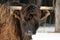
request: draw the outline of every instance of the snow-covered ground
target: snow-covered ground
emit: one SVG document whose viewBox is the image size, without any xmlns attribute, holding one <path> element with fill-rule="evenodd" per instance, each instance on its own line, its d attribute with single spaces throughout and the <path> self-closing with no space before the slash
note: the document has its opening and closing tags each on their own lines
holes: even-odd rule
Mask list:
<svg viewBox="0 0 60 40">
<path fill-rule="evenodd" d="M 45 27 L 39 27 L 37 31 L 37 33 L 42 33 L 40 32 L 45 33 L 50 32 L 48 33 L 53 32 L 55 31 L 55 27 L 51 26 L 49 27 L 43 26 Z"/>
<path fill-rule="evenodd" d="M 52 33 L 55 31 L 55 27 L 52 25 L 49 26 L 39 27 L 35 35 L 32 35 L 32 40 L 60 40 L 60 33 Z"/>
<path fill-rule="evenodd" d="M 33 39 L 31 40 L 60 40 L 60 33 L 37 33 L 37 34 L 32 36 Z"/>
<path fill-rule="evenodd" d="M 55 30 L 55 26 L 52 24 L 47 24 L 41 27 L 41 25 L 37 30 L 36 32 L 39 33 L 43 32 L 42 33 L 50 32 L 48 33 L 56 31 Z"/>
</svg>

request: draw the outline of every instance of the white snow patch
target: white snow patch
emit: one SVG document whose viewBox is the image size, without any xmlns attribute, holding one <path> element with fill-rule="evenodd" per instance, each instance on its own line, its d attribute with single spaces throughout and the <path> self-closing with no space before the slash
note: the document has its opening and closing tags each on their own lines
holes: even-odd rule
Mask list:
<svg viewBox="0 0 60 40">
<path fill-rule="evenodd" d="M 41 33 L 42 32 L 43 33 L 50 32 L 54 32 L 55 31 L 55 27 L 39 27 L 37 31 L 38 34 L 38 32 Z"/>
<path fill-rule="evenodd" d="M 36 33 L 36 35 L 32 35 L 32 37 L 33 39 L 31 40 L 60 40 L 60 33 Z"/>
</svg>

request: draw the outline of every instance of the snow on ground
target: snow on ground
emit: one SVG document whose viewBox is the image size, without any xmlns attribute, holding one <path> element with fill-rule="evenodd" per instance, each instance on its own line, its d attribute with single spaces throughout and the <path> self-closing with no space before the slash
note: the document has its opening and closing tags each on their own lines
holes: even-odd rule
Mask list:
<svg viewBox="0 0 60 40">
<path fill-rule="evenodd" d="M 52 27 L 47 27 L 43 26 L 45 27 L 39 27 L 37 31 L 38 34 L 38 32 L 41 33 L 42 32 L 43 33 L 50 32 L 54 32 L 55 31 L 55 27 L 50 26 Z"/>
<path fill-rule="evenodd" d="M 32 35 L 32 40 L 60 40 L 60 33 L 52 33 L 55 31 L 55 27 L 51 25 L 49 26 L 39 27 L 35 35 Z"/>
<path fill-rule="evenodd" d="M 37 33 L 37 34 L 32 36 L 33 39 L 31 40 L 60 40 L 60 33 Z"/>
<path fill-rule="evenodd" d="M 50 24 L 47 24 L 45 25 L 41 27 L 41 25 L 37 30 L 37 34 L 39 31 L 39 33 L 43 32 L 42 33 L 50 32 L 54 32 L 55 30 L 55 26 Z"/>
</svg>

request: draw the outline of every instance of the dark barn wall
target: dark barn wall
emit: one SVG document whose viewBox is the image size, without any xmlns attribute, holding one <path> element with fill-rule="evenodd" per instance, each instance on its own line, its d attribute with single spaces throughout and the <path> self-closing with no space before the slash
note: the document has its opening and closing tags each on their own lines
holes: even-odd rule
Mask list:
<svg viewBox="0 0 60 40">
<path fill-rule="evenodd" d="M 28 0 L 20 0 L 20 3 L 28 4 Z"/>
<path fill-rule="evenodd" d="M 29 4 L 37 4 L 37 0 L 20 0 L 20 3 Z"/>
<path fill-rule="evenodd" d="M 1 4 L 6 3 L 7 0 L 0 0 L 0 2 Z"/>
<path fill-rule="evenodd" d="M 42 0 L 42 6 L 53 6 L 53 0 Z"/>
<path fill-rule="evenodd" d="M 0 0 L 0 3 L 4 4 L 5 3 L 9 1 L 10 2 L 15 1 L 13 2 L 17 2 L 21 0 Z"/>
<path fill-rule="evenodd" d="M 20 3 L 31 4 L 35 4 L 39 6 L 41 5 L 42 0 L 20 0 Z"/>
</svg>

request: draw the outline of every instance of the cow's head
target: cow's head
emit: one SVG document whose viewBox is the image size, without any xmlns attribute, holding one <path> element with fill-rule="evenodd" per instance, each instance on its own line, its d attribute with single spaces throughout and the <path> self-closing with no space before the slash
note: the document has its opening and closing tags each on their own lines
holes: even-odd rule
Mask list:
<svg viewBox="0 0 60 40">
<path fill-rule="evenodd" d="M 17 13 L 18 14 L 20 15 L 20 20 L 21 22 L 20 23 L 23 28 L 23 30 L 28 33 L 32 33 L 32 34 L 35 34 L 37 29 L 38 29 L 39 26 L 39 22 L 41 22 L 41 20 L 44 20 L 45 18 L 47 18 L 47 14 L 45 14 L 46 12 L 49 12 L 47 10 L 44 11 L 44 16 L 39 7 L 35 5 L 30 5 L 25 7 L 20 7 L 18 6 L 18 7 L 16 6 L 16 8 L 13 9 L 19 9 L 19 8 L 22 8 L 22 9 L 20 9 L 20 11 L 19 10 L 17 10 L 17 12 L 19 11 L 20 13 Z M 18 15 L 17 16 L 19 18 Z M 13 8 L 13 6 L 12 7 Z M 16 12 L 16 11 L 15 11 Z M 16 13 L 15 14 L 16 14 Z"/>
<path fill-rule="evenodd" d="M 37 29 L 38 29 L 39 25 L 39 21 L 40 23 L 43 19 L 44 20 L 50 15 L 48 10 L 43 10 L 43 14 L 41 11 L 39 7 L 35 5 L 31 5 L 27 6 L 27 7 L 23 9 L 21 16 L 23 22 L 24 28 L 26 32 L 30 32 L 34 34 L 35 34 Z"/>
<path fill-rule="evenodd" d="M 26 7 L 22 10 L 21 16 L 22 20 L 21 24 L 22 22 L 22 27 L 24 27 L 24 29 L 27 33 L 31 33 L 35 34 L 36 31 L 39 25 L 38 20 L 40 19 L 41 15 L 39 7 L 38 7 L 35 5 L 30 5 Z"/>
</svg>

